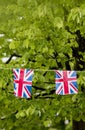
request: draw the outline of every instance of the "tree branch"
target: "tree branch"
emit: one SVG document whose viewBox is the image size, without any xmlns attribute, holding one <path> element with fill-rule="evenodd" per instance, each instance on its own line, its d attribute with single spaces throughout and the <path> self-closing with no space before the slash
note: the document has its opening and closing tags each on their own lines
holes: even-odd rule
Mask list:
<svg viewBox="0 0 85 130">
<path fill-rule="evenodd" d="M 38 93 L 40 94 L 34 96 L 34 98 L 55 98 L 51 96 L 55 93 L 55 90 L 50 90 L 50 92 L 48 94 L 47 92 L 42 94 Z"/>
<path fill-rule="evenodd" d="M 45 89 L 37 86 L 32 85 L 34 86 L 31 86 L 37 90 L 43 90 L 43 91 L 47 89 Z"/>
<path fill-rule="evenodd" d="M 14 53 L 14 55 L 13 53 L 5 63 L 6 64 L 7 64 L 11 61 L 14 56 L 17 57 L 23 57 L 21 55 L 17 54 Z"/>
</svg>

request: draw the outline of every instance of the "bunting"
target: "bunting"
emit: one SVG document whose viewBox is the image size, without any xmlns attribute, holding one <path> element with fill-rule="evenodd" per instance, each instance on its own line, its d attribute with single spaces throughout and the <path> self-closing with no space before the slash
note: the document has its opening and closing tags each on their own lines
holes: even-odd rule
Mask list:
<svg viewBox="0 0 85 130">
<path fill-rule="evenodd" d="M 78 93 L 78 87 L 77 82 L 76 71 L 63 71 L 57 70 L 55 71 L 56 73 L 55 83 L 56 85 L 56 94 L 64 95 L 69 94 L 73 94 Z"/>
<path fill-rule="evenodd" d="M 17 68 L 13 69 L 14 81 L 14 94 L 16 97 L 27 98 L 31 98 L 32 90 L 32 82 L 34 71 L 54 71 L 55 75 L 55 84 L 56 94 L 61 95 L 74 94 L 78 93 L 77 75 L 76 73 L 77 71 L 60 70 L 49 70 L 33 69 L 35 70 L 29 69 L 15 69 Z M 10 68 L 5 68 L 8 69 Z"/>
<path fill-rule="evenodd" d="M 32 80 L 33 74 L 33 70 L 25 69 L 13 69 L 14 79 L 14 95 L 19 97 L 26 98 L 31 98 L 32 86 Z"/>
</svg>

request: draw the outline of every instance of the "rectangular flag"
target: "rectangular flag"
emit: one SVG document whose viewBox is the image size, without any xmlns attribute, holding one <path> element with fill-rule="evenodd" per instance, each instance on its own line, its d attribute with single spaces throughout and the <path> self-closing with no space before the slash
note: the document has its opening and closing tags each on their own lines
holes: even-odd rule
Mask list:
<svg viewBox="0 0 85 130">
<path fill-rule="evenodd" d="M 77 80 L 76 71 L 64 71 L 60 70 L 62 71 L 59 70 L 54 71 L 56 72 L 55 85 L 56 83 L 56 94 L 60 95 L 73 94 L 78 93 L 78 89 Z"/>
<path fill-rule="evenodd" d="M 31 98 L 32 86 L 33 71 L 34 70 L 24 69 L 13 69 L 14 79 L 14 95 L 18 97 L 27 98 Z"/>
</svg>

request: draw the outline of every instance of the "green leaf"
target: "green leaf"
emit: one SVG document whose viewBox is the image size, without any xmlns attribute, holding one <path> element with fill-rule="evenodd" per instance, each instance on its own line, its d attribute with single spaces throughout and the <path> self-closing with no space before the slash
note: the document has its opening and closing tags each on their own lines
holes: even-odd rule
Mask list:
<svg viewBox="0 0 85 130">
<path fill-rule="evenodd" d="M 63 22 L 61 18 L 60 17 L 56 17 L 54 20 L 54 27 L 62 28 L 63 26 Z"/>
<path fill-rule="evenodd" d="M 33 115 L 35 112 L 35 108 L 34 107 L 30 107 L 25 111 L 28 117 L 31 115 Z"/>
<path fill-rule="evenodd" d="M 11 49 L 15 49 L 16 48 L 15 43 L 13 40 L 9 45 L 10 50 Z"/>
<path fill-rule="evenodd" d="M 19 111 L 16 115 L 16 117 L 17 119 L 21 117 L 25 117 L 26 116 L 25 111 Z"/>
<path fill-rule="evenodd" d="M 28 39 L 26 39 L 25 41 L 24 39 L 23 46 L 24 48 L 28 48 L 30 43 Z"/>
<path fill-rule="evenodd" d="M 52 125 L 52 121 L 51 120 L 48 120 L 44 121 L 44 126 L 46 127 L 50 127 Z"/>
</svg>

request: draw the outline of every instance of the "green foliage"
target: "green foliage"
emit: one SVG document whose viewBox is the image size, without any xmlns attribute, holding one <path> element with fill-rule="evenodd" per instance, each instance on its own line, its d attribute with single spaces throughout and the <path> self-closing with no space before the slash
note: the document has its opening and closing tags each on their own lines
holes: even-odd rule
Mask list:
<svg viewBox="0 0 85 130">
<path fill-rule="evenodd" d="M 0 71 L 0 129 L 13 130 L 21 130 L 25 129 L 26 130 L 29 128 L 29 130 L 42 130 L 40 129 L 49 130 L 72 130 L 72 120 L 80 121 L 81 120 L 85 121 L 85 105 L 84 101 L 85 99 L 84 95 L 85 91 L 85 72 L 82 71 L 85 70 L 85 51 L 84 53 L 85 47 L 85 0 L 71 0 L 40 0 L 0 0 L 0 67 L 2 68 Z M 63 96 L 55 95 L 53 91 L 55 86 L 54 81 L 54 72 L 40 71 L 35 71 L 33 82 L 33 86 L 32 99 L 21 99 L 13 96 L 13 79 L 12 68 L 22 68 L 41 69 L 48 70 L 46 69 L 78 70 L 82 70 L 78 74 L 78 79 L 79 93 L 75 95 L 69 95 Z M 2 60 L 4 58 L 8 58 L 8 59 L 5 64 Z M 66 125 L 65 123 L 66 119 L 69 123 Z M 5 70 L 4 68 L 11 68 Z M 16 59 L 14 60 L 14 56 Z"/>
</svg>

